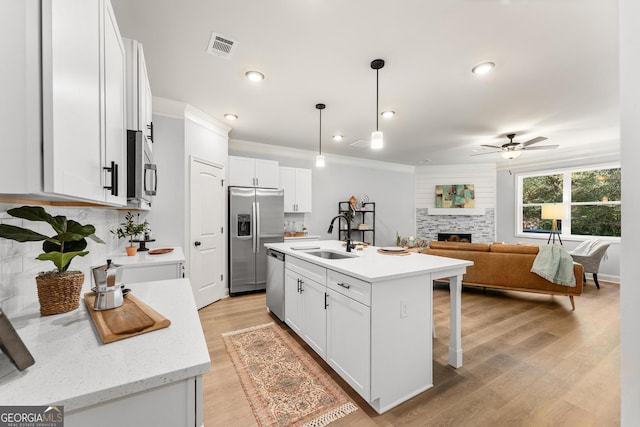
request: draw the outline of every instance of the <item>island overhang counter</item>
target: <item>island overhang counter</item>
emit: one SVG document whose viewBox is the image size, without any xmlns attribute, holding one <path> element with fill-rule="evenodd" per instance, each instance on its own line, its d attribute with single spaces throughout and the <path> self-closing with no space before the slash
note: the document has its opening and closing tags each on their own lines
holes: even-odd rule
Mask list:
<svg viewBox="0 0 640 427">
<path fill-rule="evenodd" d="M 326 241 L 271 243 L 264 245 L 268 248 L 285 254 L 285 322 L 380 414 L 433 386 L 432 321 L 432 284 L 435 279 L 448 278 L 450 286 L 450 337 L 448 363 L 455 368 L 462 366 L 462 359 L 460 314 L 462 276 L 473 263 L 468 261 L 414 253 L 402 255 L 382 255 L 375 246 L 347 253 L 341 241 Z M 350 257 L 338 259 L 328 259 L 312 254 L 319 251 L 338 253 Z"/>
</svg>

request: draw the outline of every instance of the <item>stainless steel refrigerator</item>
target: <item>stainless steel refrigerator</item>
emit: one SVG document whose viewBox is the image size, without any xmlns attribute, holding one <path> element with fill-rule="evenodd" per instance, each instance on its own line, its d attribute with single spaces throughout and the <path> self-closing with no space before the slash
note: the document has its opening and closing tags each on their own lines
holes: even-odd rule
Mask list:
<svg viewBox="0 0 640 427">
<path fill-rule="evenodd" d="M 228 214 L 229 228 L 228 255 L 229 263 L 229 291 L 230 295 L 266 289 L 267 269 L 267 252 L 264 243 L 284 242 L 284 190 L 240 187 L 229 187 Z"/>
</svg>

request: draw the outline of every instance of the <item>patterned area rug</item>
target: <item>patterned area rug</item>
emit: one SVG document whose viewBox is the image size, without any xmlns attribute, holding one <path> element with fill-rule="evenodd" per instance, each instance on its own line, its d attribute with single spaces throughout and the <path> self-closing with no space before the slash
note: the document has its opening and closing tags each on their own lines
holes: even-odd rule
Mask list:
<svg viewBox="0 0 640 427">
<path fill-rule="evenodd" d="M 300 346 L 295 340 L 273 323 L 269 323 L 237 331 L 222 334 L 227 349 L 259 426 L 302 426 L 317 427 L 324 426 L 358 409 L 341 388 L 334 382 Z"/>
</svg>

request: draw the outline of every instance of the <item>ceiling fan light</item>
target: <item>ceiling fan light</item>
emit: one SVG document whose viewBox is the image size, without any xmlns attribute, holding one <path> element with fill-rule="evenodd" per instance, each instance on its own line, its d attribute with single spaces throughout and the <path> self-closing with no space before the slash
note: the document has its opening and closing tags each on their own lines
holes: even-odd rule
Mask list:
<svg viewBox="0 0 640 427">
<path fill-rule="evenodd" d="M 325 156 L 320 154 L 316 156 L 316 167 L 321 168 L 325 167 Z"/>
<path fill-rule="evenodd" d="M 521 154 L 521 152 L 519 151 L 515 151 L 511 150 L 509 151 L 505 151 L 501 153 L 501 156 L 506 159 L 511 160 L 518 158 Z"/>
<path fill-rule="evenodd" d="M 383 132 L 379 131 L 374 131 L 373 133 L 372 131 L 371 142 L 371 149 L 382 149 L 383 147 Z"/>
<path fill-rule="evenodd" d="M 491 62 L 486 62 L 477 65 L 472 68 L 472 73 L 477 74 L 485 74 L 491 71 L 495 67 L 495 63 Z"/>
</svg>

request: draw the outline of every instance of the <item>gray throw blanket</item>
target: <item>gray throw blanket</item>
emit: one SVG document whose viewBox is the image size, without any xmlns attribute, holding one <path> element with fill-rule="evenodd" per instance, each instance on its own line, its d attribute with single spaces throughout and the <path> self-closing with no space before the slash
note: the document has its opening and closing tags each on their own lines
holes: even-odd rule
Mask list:
<svg viewBox="0 0 640 427">
<path fill-rule="evenodd" d="M 553 245 L 546 245 L 540 247 L 538 254 L 535 259 L 532 267 L 530 271 L 553 283 L 571 287 L 575 287 L 576 283 L 573 270 L 573 260 L 570 254 L 562 247 Z"/>
</svg>

